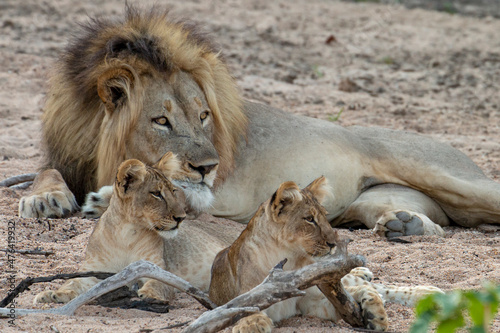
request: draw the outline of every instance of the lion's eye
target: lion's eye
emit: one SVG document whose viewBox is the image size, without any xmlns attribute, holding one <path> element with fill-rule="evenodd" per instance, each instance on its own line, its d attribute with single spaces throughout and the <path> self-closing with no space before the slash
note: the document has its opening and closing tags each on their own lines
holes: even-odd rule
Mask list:
<svg viewBox="0 0 500 333">
<path fill-rule="evenodd" d="M 205 111 L 201 113 L 200 116 L 200 120 L 203 122 L 208 118 L 209 114 L 209 112 L 207 111 Z"/>
<path fill-rule="evenodd" d="M 163 196 L 162 196 L 161 192 L 157 191 L 153 192 L 149 192 L 153 195 L 152 196 L 158 199 L 163 200 Z"/>
<path fill-rule="evenodd" d="M 318 225 L 317 224 L 313 216 L 309 216 L 304 218 L 306 221 L 307 222 L 314 225 Z"/>
<path fill-rule="evenodd" d="M 167 128 L 171 129 L 172 127 L 169 121 L 166 117 L 162 116 L 162 117 L 153 118 L 152 120 L 157 124 L 163 126 L 167 127 Z"/>
</svg>

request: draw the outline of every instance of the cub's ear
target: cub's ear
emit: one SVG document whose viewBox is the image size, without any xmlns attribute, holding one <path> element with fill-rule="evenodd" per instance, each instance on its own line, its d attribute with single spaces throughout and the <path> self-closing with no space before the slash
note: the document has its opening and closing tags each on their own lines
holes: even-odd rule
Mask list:
<svg viewBox="0 0 500 333">
<path fill-rule="evenodd" d="M 167 178 L 171 178 L 181 170 L 181 164 L 178 158 L 177 159 L 177 155 L 171 152 L 167 152 L 154 166 L 154 167 L 162 172 Z"/>
<path fill-rule="evenodd" d="M 282 183 L 277 191 L 273 195 L 270 202 L 272 212 L 277 216 L 278 216 L 282 213 L 283 209 L 290 205 L 294 203 L 302 200 L 302 196 L 299 188 L 296 183 L 291 181 L 287 181 L 289 182 Z"/>
<path fill-rule="evenodd" d="M 97 92 L 103 103 L 105 104 L 106 112 L 110 115 L 121 106 L 129 99 L 130 93 L 134 80 L 134 74 L 129 70 L 122 67 L 116 67 L 108 70 L 98 78 L 97 85 Z"/>
<path fill-rule="evenodd" d="M 330 187 L 327 179 L 323 176 L 320 177 L 316 179 L 305 188 L 307 190 L 317 199 L 320 204 L 323 204 L 328 196 L 333 196 L 333 194 Z"/>
<path fill-rule="evenodd" d="M 117 173 L 116 180 L 116 185 L 119 191 L 123 193 L 127 193 L 130 188 L 134 186 L 142 183 L 147 173 L 145 164 L 140 161 L 135 159 L 131 159 L 123 162 L 120 166 Z"/>
</svg>

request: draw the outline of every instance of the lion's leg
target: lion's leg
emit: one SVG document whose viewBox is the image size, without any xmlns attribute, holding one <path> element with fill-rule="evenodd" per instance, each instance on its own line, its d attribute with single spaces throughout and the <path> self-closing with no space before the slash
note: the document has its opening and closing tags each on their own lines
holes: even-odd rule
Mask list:
<svg viewBox="0 0 500 333">
<path fill-rule="evenodd" d="M 40 217 L 59 218 L 67 216 L 79 210 L 79 207 L 72 192 L 68 188 L 60 173 L 54 169 L 49 169 L 39 173 L 35 179 L 33 192 L 28 196 L 21 198 L 19 206 L 19 216 L 25 218 Z"/>
<path fill-rule="evenodd" d="M 97 192 L 91 192 L 87 194 L 84 205 L 82 207 L 82 214 L 84 218 L 99 218 L 106 210 L 108 208 L 113 191 L 113 186 L 104 186 Z"/>
<path fill-rule="evenodd" d="M 33 302 L 36 303 L 66 303 L 75 298 L 79 295 L 87 291 L 92 287 L 100 281 L 96 278 L 78 278 L 69 280 L 60 287 L 57 291 L 47 290 L 37 294 Z"/>
<path fill-rule="evenodd" d="M 389 237 L 408 235 L 445 235 L 441 227 L 449 225 L 449 219 L 437 203 L 429 197 L 418 191 L 403 186 L 387 184 L 372 187 L 361 194 L 347 209 L 344 213 L 333 221 L 333 225 L 352 224 L 362 224 L 380 234 Z"/>
<path fill-rule="evenodd" d="M 343 286 L 347 288 L 352 288 L 369 285 L 378 292 L 384 301 L 397 303 L 408 306 L 414 306 L 419 299 L 426 295 L 438 292 L 439 293 L 443 293 L 442 289 L 432 286 L 414 286 L 408 287 L 388 286 L 371 282 L 373 275 L 369 269 L 365 267 L 357 267 L 342 279 Z"/>
</svg>

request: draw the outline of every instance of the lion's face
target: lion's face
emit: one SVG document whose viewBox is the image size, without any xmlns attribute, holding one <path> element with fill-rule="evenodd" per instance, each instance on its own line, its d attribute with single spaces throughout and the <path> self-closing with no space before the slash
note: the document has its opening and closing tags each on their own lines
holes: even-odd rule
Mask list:
<svg viewBox="0 0 500 333">
<path fill-rule="evenodd" d="M 335 246 L 337 239 L 336 233 L 329 223 L 326 217 L 327 212 L 320 203 L 328 193 L 327 182 L 323 176 L 314 181 L 304 189 L 300 190 L 294 182 L 286 182 L 282 184 L 269 201 L 267 210 L 270 222 L 276 230 L 279 230 L 280 239 L 294 250 L 300 249 L 308 256 L 316 257 L 325 255 L 331 252 Z"/>
<path fill-rule="evenodd" d="M 175 72 L 167 80 L 145 79 L 145 87 L 142 111 L 136 124 L 133 128 L 126 146 L 126 158 L 136 158 L 149 164 L 156 162 L 162 155 L 169 151 L 174 152 L 181 161 L 181 169 L 174 177 L 175 184 L 183 189 L 190 204 L 196 210 L 201 211 L 210 206 L 213 197 L 210 189 L 213 185 L 216 177 L 219 161 L 219 156 L 213 143 L 214 127 L 214 119 L 203 92 L 189 74 L 182 72 Z"/>
<path fill-rule="evenodd" d="M 117 174 L 117 180 L 114 187 L 115 195 L 119 198 L 121 209 L 127 211 L 127 215 L 136 223 L 141 224 L 144 228 L 158 232 L 159 235 L 165 238 L 170 238 L 176 235 L 179 226 L 186 216 L 185 209 L 185 198 L 182 191 L 176 188 L 166 177 L 177 171 L 178 163 L 176 160 L 172 161 L 174 155 L 170 153 L 163 158 L 153 167 L 148 167 L 138 160 L 128 160 L 122 163 Z"/>
</svg>

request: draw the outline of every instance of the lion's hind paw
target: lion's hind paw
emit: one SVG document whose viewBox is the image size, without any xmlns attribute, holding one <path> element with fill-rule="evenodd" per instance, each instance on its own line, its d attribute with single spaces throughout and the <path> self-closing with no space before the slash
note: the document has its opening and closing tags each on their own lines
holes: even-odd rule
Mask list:
<svg viewBox="0 0 500 333">
<path fill-rule="evenodd" d="M 444 236 L 444 232 L 443 229 L 432 221 L 425 215 L 409 211 L 392 211 L 386 213 L 378 220 L 374 229 L 374 232 L 381 236 L 389 238 L 412 235 L 437 235 Z"/>
</svg>

